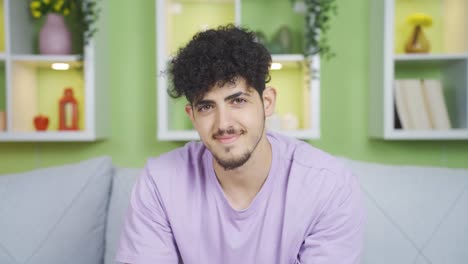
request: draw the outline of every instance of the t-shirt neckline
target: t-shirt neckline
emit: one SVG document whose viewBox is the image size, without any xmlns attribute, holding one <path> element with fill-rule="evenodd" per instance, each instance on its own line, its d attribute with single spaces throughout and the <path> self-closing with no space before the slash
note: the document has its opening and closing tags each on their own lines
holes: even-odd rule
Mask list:
<svg viewBox="0 0 468 264">
<path fill-rule="evenodd" d="M 213 157 L 210 151 L 206 148 L 205 159 L 205 170 L 208 176 L 209 180 L 213 187 L 217 201 L 221 203 L 223 208 L 228 214 L 232 218 L 239 219 L 243 219 L 248 217 L 255 213 L 260 205 L 266 201 L 272 190 L 275 181 L 274 180 L 278 171 L 277 169 L 278 165 L 278 149 L 277 143 L 275 138 L 267 133 L 266 135 L 272 149 L 272 159 L 271 166 L 269 171 L 268 176 L 261 188 L 247 208 L 242 210 L 237 210 L 232 207 L 227 198 L 216 176 L 213 165 Z"/>
</svg>

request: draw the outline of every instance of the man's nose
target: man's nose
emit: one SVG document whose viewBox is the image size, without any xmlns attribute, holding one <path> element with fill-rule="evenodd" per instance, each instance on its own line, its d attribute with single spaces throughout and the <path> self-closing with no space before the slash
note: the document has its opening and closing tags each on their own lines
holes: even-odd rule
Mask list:
<svg viewBox="0 0 468 264">
<path fill-rule="evenodd" d="M 217 128 L 220 130 L 226 130 L 231 127 L 232 127 L 232 118 L 231 113 L 228 108 L 224 107 L 219 107 L 217 113 Z"/>
</svg>

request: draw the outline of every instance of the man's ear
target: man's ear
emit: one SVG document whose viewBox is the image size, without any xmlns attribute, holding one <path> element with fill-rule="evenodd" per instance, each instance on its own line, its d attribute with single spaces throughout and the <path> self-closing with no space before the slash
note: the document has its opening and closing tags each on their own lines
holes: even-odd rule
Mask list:
<svg viewBox="0 0 468 264">
<path fill-rule="evenodd" d="M 271 87 L 266 87 L 262 94 L 264 110 L 265 114 L 266 117 L 270 116 L 275 112 L 276 94 L 277 96 L 275 88 Z"/>
<path fill-rule="evenodd" d="M 193 123 L 194 121 L 193 108 L 191 104 L 189 102 L 187 105 L 186 103 L 185 110 L 185 111 L 188 116 L 192 122 Z"/>
</svg>

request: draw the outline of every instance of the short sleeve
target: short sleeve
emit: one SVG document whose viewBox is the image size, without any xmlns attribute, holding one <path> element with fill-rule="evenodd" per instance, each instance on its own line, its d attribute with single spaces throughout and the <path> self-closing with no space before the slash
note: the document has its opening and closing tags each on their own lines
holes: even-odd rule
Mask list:
<svg viewBox="0 0 468 264">
<path fill-rule="evenodd" d="M 335 189 L 330 195 L 330 201 L 317 223 L 311 228 L 307 236 L 300 249 L 296 264 L 358 264 L 362 253 L 365 216 L 364 207 L 361 190 L 357 178 L 349 173 L 345 184 L 340 187 Z"/>
<path fill-rule="evenodd" d="M 130 201 L 120 239 L 119 248 L 117 252 L 116 261 L 124 263 L 141 264 L 150 264 L 154 263 L 165 264 L 179 263 L 178 251 L 161 197 L 160 193 L 147 164 L 141 174 L 133 188 Z"/>
</svg>

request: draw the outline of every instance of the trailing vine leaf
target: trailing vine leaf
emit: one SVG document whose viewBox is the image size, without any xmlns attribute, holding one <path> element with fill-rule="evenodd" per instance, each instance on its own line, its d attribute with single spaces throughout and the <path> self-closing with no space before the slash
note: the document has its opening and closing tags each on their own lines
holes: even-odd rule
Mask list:
<svg viewBox="0 0 468 264">
<path fill-rule="evenodd" d="M 83 46 L 87 45 L 97 31 L 96 23 L 99 18 L 99 14 L 101 10 L 98 7 L 97 2 L 98 0 L 66 0 L 73 3 L 77 9 L 78 17 L 78 21 L 75 21 L 83 31 Z"/>
<path fill-rule="evenodd" d="M 336 15 L 338 9 L 335 0 L 290 0 L 293 4 L 300 1 L 304 3 L 306 8 L 305 13 L 305 30 L 304 34 L 305 42 L 304 55 L 310 56 L 318 54 L 326 59 L 329 59 L 335 56 L 329 45 L 328 40 L 326 35 L 330 28 L 330 23 L 332 16 Z"/>
</svg>

